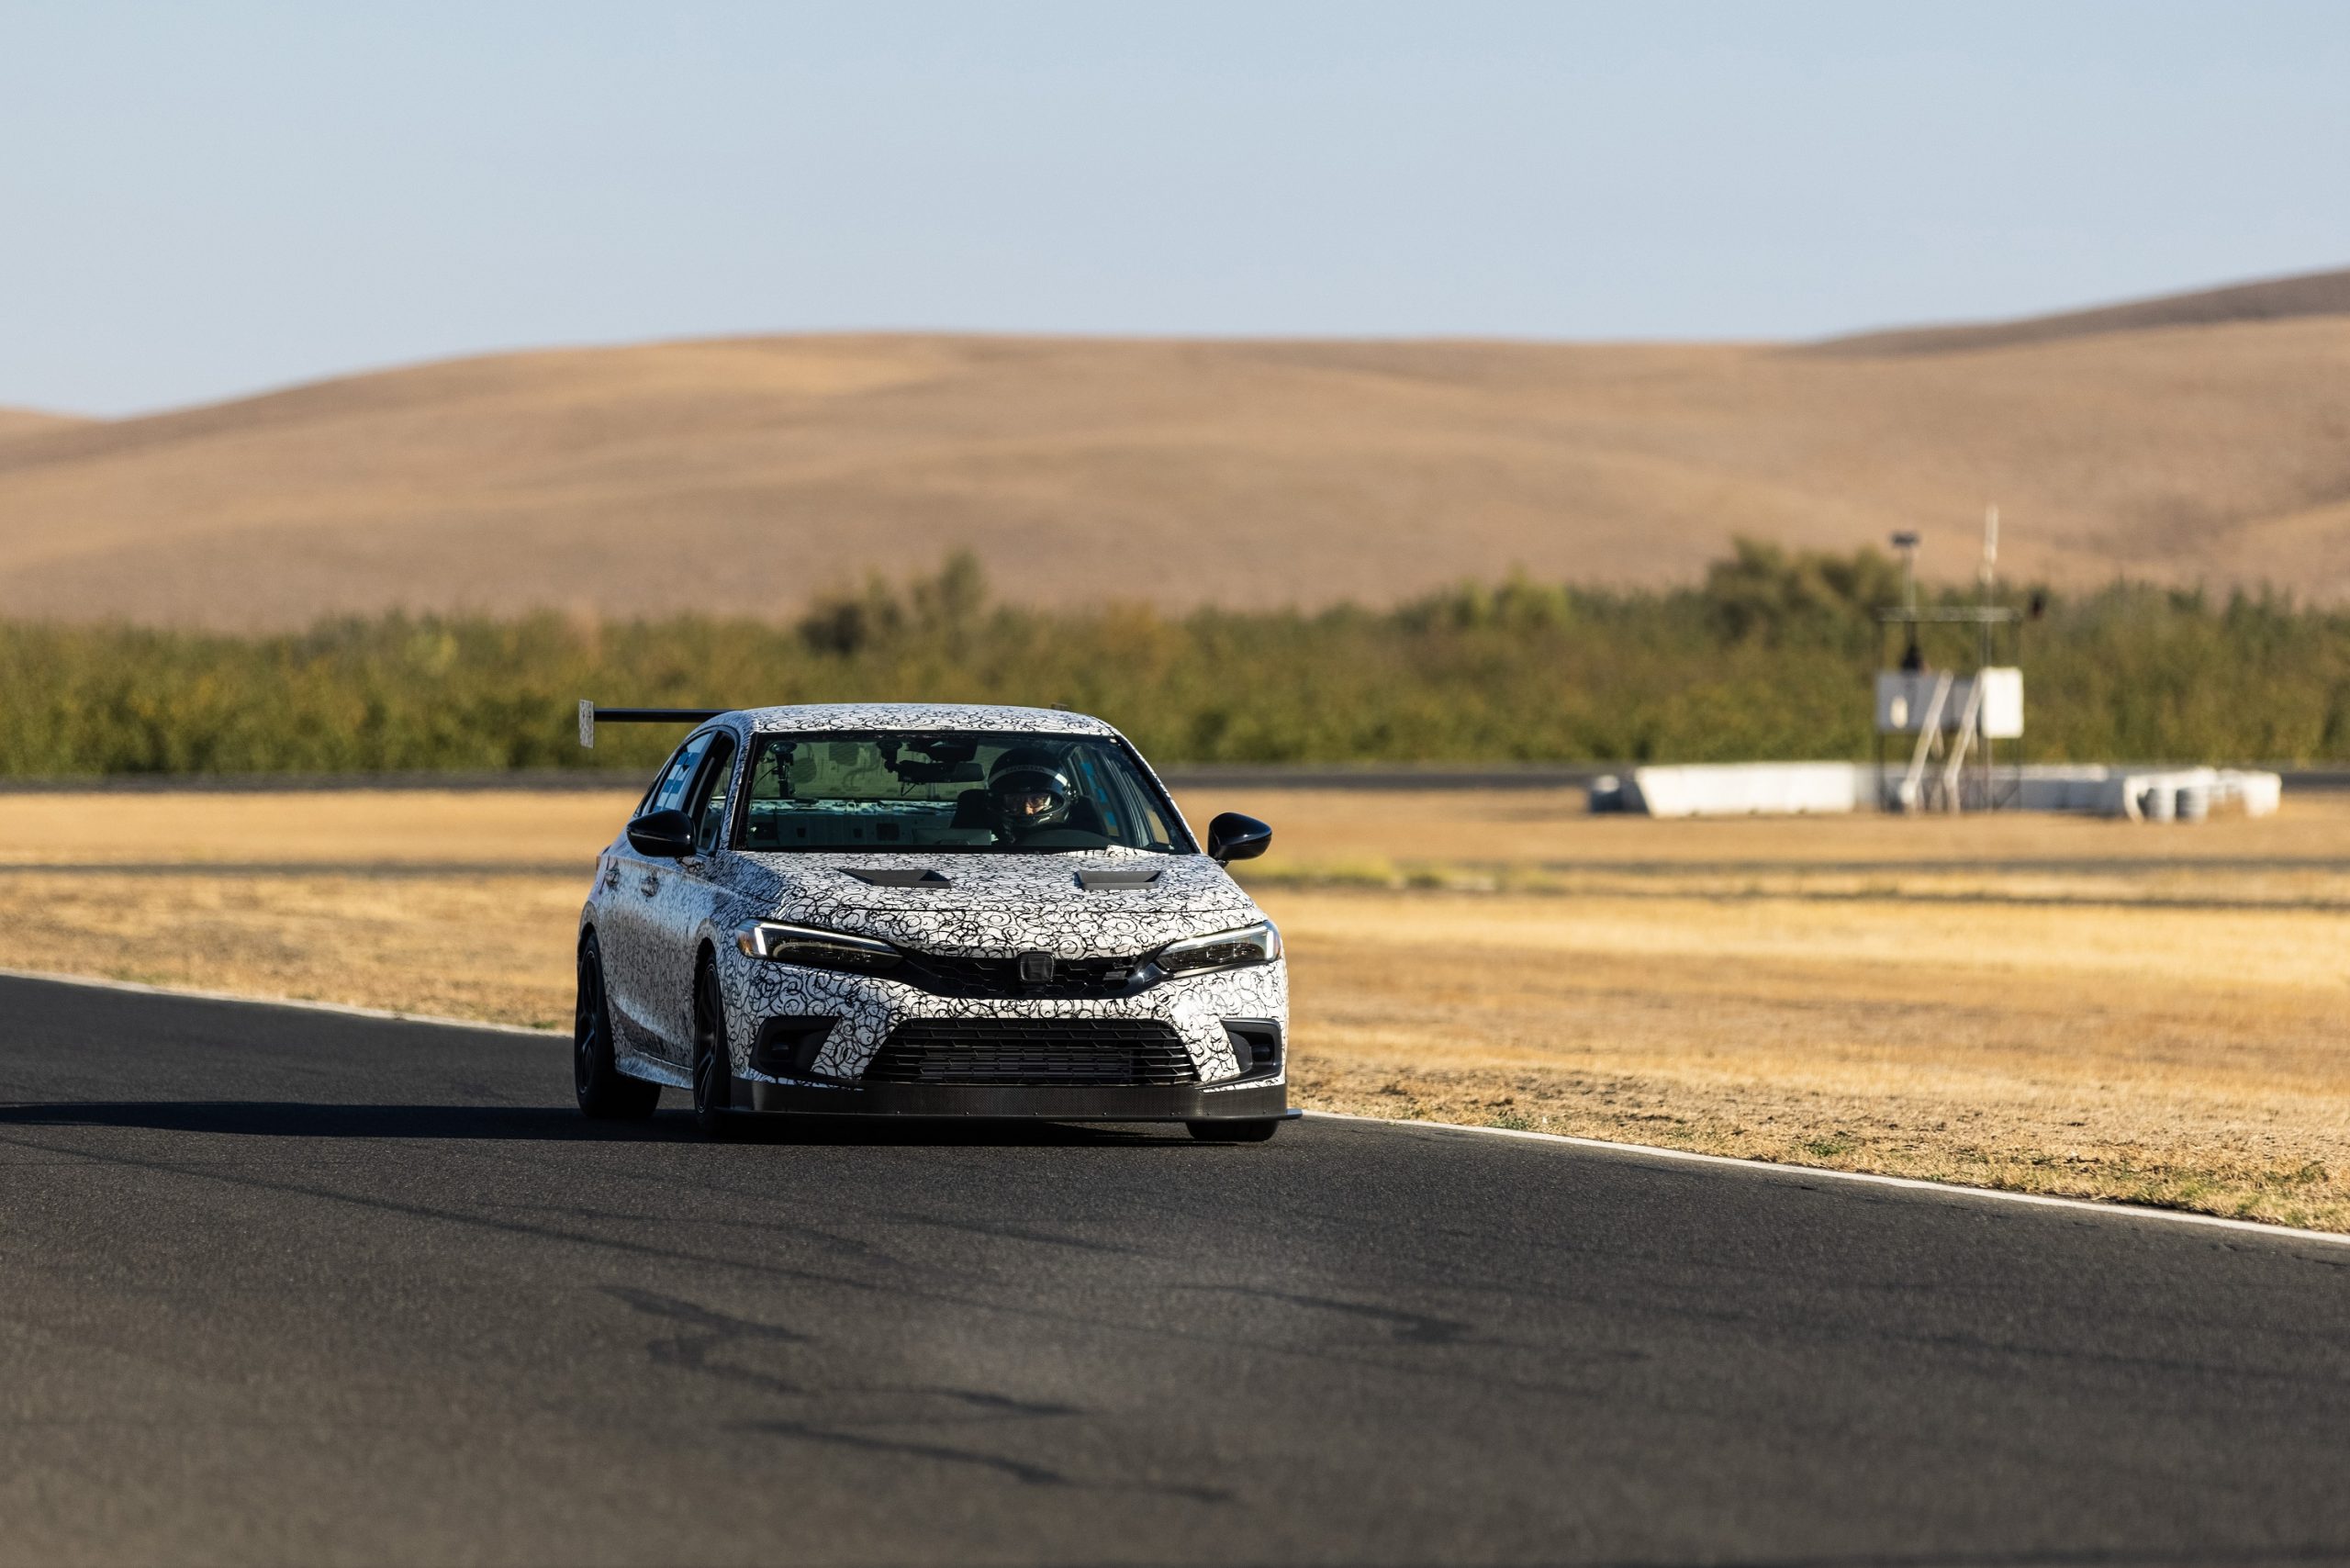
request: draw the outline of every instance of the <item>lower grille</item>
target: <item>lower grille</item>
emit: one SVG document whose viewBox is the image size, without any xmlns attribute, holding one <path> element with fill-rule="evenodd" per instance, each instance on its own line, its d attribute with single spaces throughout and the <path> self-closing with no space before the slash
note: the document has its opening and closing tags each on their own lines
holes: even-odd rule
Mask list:
<svg viewBox="0 0 2350 1568">
<path fill-rule="evenodd" d="M 1182 1085 L 1198 1081 L 1192 1060 L 1170 1025 L 1152 1020 L 1082 1019 L 929 1019 L 905 1022 L 888 1037 L 862 1076 L 867 1082 L 987 1085 Z"/>
</svg>

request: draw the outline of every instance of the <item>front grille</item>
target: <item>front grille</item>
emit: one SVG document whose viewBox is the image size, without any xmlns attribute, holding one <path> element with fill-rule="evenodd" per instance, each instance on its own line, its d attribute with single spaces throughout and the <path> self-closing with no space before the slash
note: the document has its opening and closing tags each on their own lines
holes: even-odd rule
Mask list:
<svg viewBox="0 0 2350 1568">
<path fill-rule="evenodd" d="M 1054 958 L 1052 979 L 1043 981 L 1024 981 L 1020 978 L 1018 958 L 1013 956 L 955 956 L 910 951 L 890 976 L 936 995 L 965 999 L 1099 1000 L 1122 995 L 1136 988 L 1137 972 L 1147 966 L 1146 957 L 1121 958 Z"/>
<path fill-rule="evenodd" d="M 984 1085 L 1181 1085 L 1197 1081 L 1194 1065 L 1170 1025 L 1158 1021 L 1114 1019 L 928 1019 L 905 1022 L 889 1036 L 863 1074 L 866 1082 Z"/>
</svg>

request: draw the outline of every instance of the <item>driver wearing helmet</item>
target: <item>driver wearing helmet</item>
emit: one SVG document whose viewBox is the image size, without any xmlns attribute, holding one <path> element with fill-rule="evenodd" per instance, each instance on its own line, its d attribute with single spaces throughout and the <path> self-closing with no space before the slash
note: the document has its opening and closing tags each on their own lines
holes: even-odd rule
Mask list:
<svg viewBox="0 0 2350 1568">
<path fill-rule="evenodd" d="M 1019 747 L 1008 750 L 996 759 L 989 774 L 989 798 L 1001 831 L 1008 841 L 1017 842 L 1041 831 L 1069 825 L 1072 787 L 1059 758 L 1042 747 Z"/>
</svg>

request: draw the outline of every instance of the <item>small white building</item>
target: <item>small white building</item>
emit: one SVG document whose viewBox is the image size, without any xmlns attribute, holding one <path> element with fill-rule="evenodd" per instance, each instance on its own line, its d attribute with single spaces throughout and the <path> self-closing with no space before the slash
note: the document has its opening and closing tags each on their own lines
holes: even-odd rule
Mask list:
<svg viewBox="0 0 2350 1568">
<path fill-rule="evenodd" d="M 1935 671 L 1884 670 L 1876 676 L 1876 732 L 1882 735 L 1917 735 L 1933 728 L 1947 735 L 1968 730 L 1984 739 L 2018 739 L 2023 734 L 2023 685 L 2021 669 L 2012 666 L 1992 666 L 1967 677 Z"/>
</svg>

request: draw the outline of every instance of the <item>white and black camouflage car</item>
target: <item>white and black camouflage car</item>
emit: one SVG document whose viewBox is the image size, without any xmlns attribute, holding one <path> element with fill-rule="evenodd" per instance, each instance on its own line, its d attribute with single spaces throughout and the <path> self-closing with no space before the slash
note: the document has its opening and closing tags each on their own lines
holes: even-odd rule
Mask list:
<svg viewBox="0 0 2350 1568">
<path fill-rule="evenodd" d="M 693 722 L 620 836 L 602 853 L 579 926 L 575 1067 L 578 1105 L 590 1117 L 649 1116 L 665 1085 L 690 1091 L 699 1125 L 715 1137 L 744 1112 L 1182 1123 L 1210 1141 L 1261 1141 L 1286 1117 L 1286 975 L 1279 933 L 1224 867 L 1265 851 L 1271 830 L 1236 812 L 1216 817 L 1203 847 L 1136 749 L 1105 722 L 1069 711 L 990 706 L 816 705 L 723 711 L 597 709 L 581 704 L 582 740 L 591 745 L 596 720 Z"/>
</svg>

